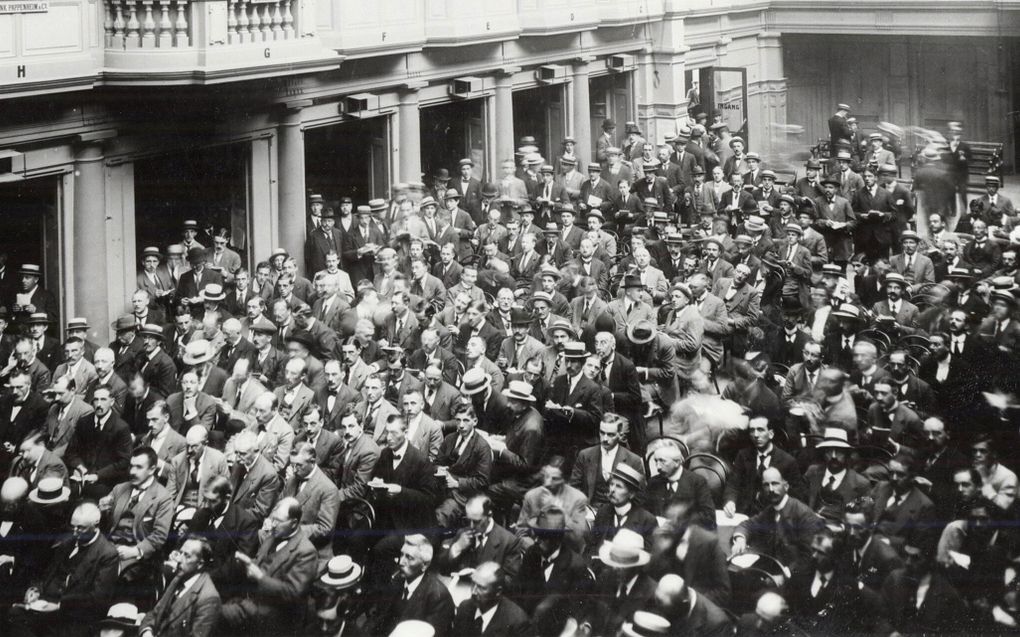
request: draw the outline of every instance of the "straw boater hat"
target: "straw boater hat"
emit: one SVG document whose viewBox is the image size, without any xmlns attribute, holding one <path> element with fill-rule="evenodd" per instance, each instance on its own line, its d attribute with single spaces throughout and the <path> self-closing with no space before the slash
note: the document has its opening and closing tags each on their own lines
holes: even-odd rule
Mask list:
<svg viewBox="0 0 1020 637">
<path fill-rule="evenodd" d="M 656 637 L 660 636 L 664 637 L 670 634 L 671 622 L 659 615 L 651 612 L 638 610 L 633 613 L 633 621 L 624 623 L 621 629 L 624 635 L 628 637 Z"/>
<path fill-rule="evenodd" d="M 405 620 L 396 625 L 393 630 L 389 633 L 389 637 L 434 637 L 435 633 L 435 628 L 430 624 L 424 621 L 418 620 Z"/>
<path fill-rule="evenodd" d="M 202 364 L 212 359 L 216 355 L 209 341 L 204 339 L 195 339 L 186 344 L 182 360 L 185 365 L 195 365 Z"/>
<path fill-rule="evenodd" d="M 618 531 L 613 539 L 605 542 L 599 549 L 598 554 L 601 561 L 608 566 L 618 568 L 637 568 L 648 564 L 650 560 L 650 553 L 644 549 L 644 538 L 639 534 L 631 529 L 623 528 Z"/>
<path fill-rule="evenodd" d="M 535 398 L 533 395 L 533 385 L 524 381 L 513 380 L 509 382 L 507 388 L 502 391 L 503 396 L 509 399 L 519 400 L 529 402 L 535 402 Z M 469 370 L 469 373 L 474 370 Z"/>
<path fill-rule="evenodd" d="M 327 565 L 326 572 L 320 577 L 319 581 L 324 585 L 336 590 L 341 590 L 353 587 L 360 581 L 362 574 L 362 567 L 355 563 L 349 555 L 340 555 L 330 559 Z"/>
<path fill-rule="evenodd" d="M 70 488 L 65 486 L 62 478 L 56 477 L 48 477 L 40 480 L 37 487 L 29 492 L 28 497 L 30 501 L 40 504 L 54 504 L 68 501 L 70 493 Z"/>
<path fill-rule="evenodd" d="M 587 359 L 590 355 L 584 343 L 575 341 L 573 342 L 569 342 L 564 345 L 563 352 L 564 358 L 568 360 L 582 360 Z"/>
<path fill-rule="evenodd" d="M 461 385 L 461 392 L 466 395 L 472 395 L 484 392 L 490 386 L 491 380 L 488 374 L 482 370 L 477 368 L 473 368 L 464 372 Z"/>
<path fill-rule="evenodd" d="M 226 294 L 221 284 L 211 283 L 205 285 L 199 295 L 199 297 L 202 301 L 215 302 L 219 302 L 226 299 Z"/>
<path fill-rule="evenodd" d="M 129 631 L 133 634 L 137 631 L 142 619 L 143 615 L 134 604 L 126 603 L 117 603 L 110 607 L 105 618 L 98 622 L 99 628 L 117 628 Z"/>
</svg>

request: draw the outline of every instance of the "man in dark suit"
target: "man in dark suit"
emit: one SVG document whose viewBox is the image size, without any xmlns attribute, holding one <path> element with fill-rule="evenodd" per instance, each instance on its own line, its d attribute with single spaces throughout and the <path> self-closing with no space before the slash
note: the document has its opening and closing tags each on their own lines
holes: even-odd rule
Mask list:
<svg viewBox="0 0 1020 637">
<path fill-rule="evenodd" d="M 448 589 L 429 568 L 433 557 L 433 547 L 424 535 L 414 534 L 404 537 L 398 564 L 399 571 L 388 590 L 382 593 L 373 611 L 375 627 L 374 634 L 388 635 L 393 627 L 402 621 L 417 620 L 425 622 L 432 626 L 436 637 L 447 637 L 455 616 L 455 607 Z"/>
<path fill-rule="evenodd" d="M 678 446 L 666 445 L 656 451 L 654 458 L 658 473 L 649 480 L 645 500 L 648 510 L 657 516 L 666 516 L 670 505 L 679 502 L 686 503 L 690 509 L 691 522 L 710 530 L 716 530 L 715 509 L 709 486 L 703 477 L 683 467 L 683 452 Z"/>
<path fill-rule="evenodd" d="M 487 429 L 487 431 L 506 431 L 506 438 L 502 441 L 491 437 L 489 442 L 494 454 L 492 478 L 488 493 L 499 505 L 504 513 L 508 514 L 513 505 L 519 503 L 526 492 L 536 484 L 536 478 L 545 449 L 545 428 L 542 416 L 535 407 L 534 389 L 530 383 L 514 380 L 509 382 L 501 395 L 491 390 L 491 383 L 484 378 L 479 379 L 472 369 L 465 375 L 462 391 L 471 396 L 478 414 L 479 405 L 486 406 L 498 395 L 502 405 L 501 409 L 509 416 L 509 425 L 496 429 Z"/>
<path fill-rule="evenodd" d="M 624 529 L 639 534 L 646 548 L 650 546 L 652 533 L 657 526 L 656 517 L 645 508 L 635 502 L 644 484 L 644 477 L 643 473 L 626 464 L 618 464 L 610 477 L 608 491 L 607 502 L 597 510 L 588 535 L 586 551 L 591 554 L 597 551 L 604 541 L 614 538 Z"/>
<path fill-rule="evenodd" d="M 823 520 L 806 505 L 788 495 L 788 485 L 777 468 L 769 468 L 762 473 L 762 483 L 768 507 L 739 525 L 733 535 L 732 554 L 736 555 L 744 552 L 749 546 L 775 558 L 794 571 L 804 568 L 810 555 L 811 542 L 815 533 L 824 526 Z"/>
<path fill-rule="evenodd" d="M 830 155 L 834 157 L 838 148 L 848 146 L 853 136 L 853 132 L 847 120 L 847 117 L 852 109 L 846 104 L 841 103 L 837 105 L 837 111 L 828 119 L 828 126 L 830 134 L 829 147 Z"/>
<path fill-rule="evenodd" d="M 694 637 L 707 636 L 723 637 L 734 633 L 733 621 L 719 605 L 701 591 L 693 588 L 693 583 L 677 574 L 667 574 L 660 579 L 655 592 L 657 608 L 671 624 L 672 634 Z"/>
<path fill-rule="evenodd" d="M 245 584 L 245 570 L 243 565 L 234 558 L 238 552 L 254 557 L 258 544 L 259 521 L 250 513 L 231 501 L 233 495 L 229 479 L 218 475 L 210 480 L 203 494 L 201 506 L 187 526 L 189 536 L 207 538 L 212 550 L 209 572 L 218 590 L 228 597 Z"/>
<path fill-rule="evenodd" d="M 893 571 L 885 580 L 880 589 L 883 612 L 878 621 L 878 634 L 966 633 L 969 619 L 964 600 L 942 573 L 935 569 L 935 551 L 931 541 L 919 534 L 907 541 L 903 549 L 904 567 Z"/>
<path fill-rule="evenodd" d="M 317 552 L 301 527 L 302 507 L 295 498 L 283 498 L 274 506 L 270 519 L 271 532 L 264 539 L 255 558 L 239 552 L 235 556 L 244 566 L 250 589 L 223 604 L 221 616 L 225 626 L 235 634 L 281 633 L 291 631 L 300 624 L 307 607 L 307 595 L 317 573 Z"/>
<path fill-rule="evenodd" d="M 384 427 L 384 445 L 372 475 L 373 483 L 380 483 L 380 488 L 373 488 L 374 501 L 377 513 L 376 528 L 385 533 L 401 533 L 401 529 L 428 528 L 434 520 L 434 508 L 439 486 L 435 477 L 435 468 L 428 460 L 425 454 L 410 444 L 407 438 L 407 423 L 401 416 L 394 414 L 389 417 Z"/>
<path fill-rule="evenodd" d="M 914 458 L 902 452 L 888 462 L 889 480 L 876 484 L 871 493 L 875 505 L 871 515 L 878 532 L 885 536 L 902 538 L 932 526 L 935 520 L 933 502 L 914 484 L 915 472 Z"/>
<path fill-rule="evenodd" d="M 40 394 L 32 390 L 31 378 L 29 374 L 21 370 L 16 370 L 11 375 L 8 382 L 10 390 L 0 397 L 0 474 L 5 474 L 14 458 L 15 450 L 27 434 L 45 420 L 50 406 Z"/>
<path fill-rule="evenodd" d="M 566 373 L 555 378 L 545 404 L 545 417 L 551 428 L 559 434 L 550 439 L 550 447 L 567 452 L 574 446 L 586 444 L 586 440 L 602 417 L 601 387 L 583 374 L 583 366 L 589 355 L 584 344 L 577 342 L 567 342 L 563 348 L 564 361 Z"/>
<path fill-rule="evenodd" d="M 355 286 L 362 280 L 366 279 L 370 281 L 374 279 L 374 264 L 376 252 L 385 245 L 385 238 L 372 222 L 372 211 L 368 206 L 358 205 L 357 212 L 358 225 L 343 236 L 342 258 L 344 271 L 350 275 L 351 282 Z"/>
<path fill-rule="evenodd" d="M 326 255 L 333 251 L 338 254 L 343 250 L 343 235 L 335 226 L 335 214 L 331 208 L 327 208 L 323 213 L 320 226 L 310 232 L 305 243 L 305 267 L 310 276 L 326 268 Z"/>
<path fill-rule="evenodd" d="M 733 462 L 733 469 L 726 484 L 723 499 L 724 503 L 723 510 L 729 516 L 738 513 L 753 515 L 759 512 L 764 506 L 761 496 L 761 474 L 769 467 L 777 468 L 790 486 L 790 492 L 795 498 L 803 499 L 806 491 L 803 478 L 796 460 L 789 453 L 773 445 L 774 429 L 770 421 L 765 418 L 752 418 L 748 425 L 748 433 L 752 446 L 740 450 Z"/>
<path fill-rule="evenodd" d="M 841 568 L 840 561 L 843 544 L 827 528 L 815 534 L 812 541 L 809 567 L 794 573 L 783 589 L 791 611 L 799 620 L 799 625 L 815 634 L 847 634 L 869 622 L 869 618 L 862 615 L 858 599 L 856 582 Z"/>
<path fill-rule="evenodd" d="M 471 576 L 473 586 L 471 597 L 460 604 L 457 610 L 451 635 L 477 637 L 518 637 L 526 632 L 530 626 L 529 617 L 515 602 L 504 596 L 503 591 L 507 581 L 504 569 L 494 562 L 488 561 L 479 565 Z"/>
<path fill-rule="evenodd" d="M 282 485 L 276 471 L 270 461 L 263 456 L 260 450 L 256 433 L 247 430 L 239 433 L 232 439 L 235 456 L 230 478 L 232 490 L 232 503 L 248 512 L 259 521 L 264 520 L 269 513 L 272 506 Z"/>
<path fill-rule="evenodd" d="M 209 258 L 206 250 L 199 246 L 188 250 L 187 256 L 191 269 L 182 274 L 177 286 L 176 298 L 181 301 L 199 298 L 199 294 L 208 284 L 224 285 L 223 276 L 220 272 L 207 267 Z"/>
<path fill-rule="evenodd" d="M 573 466 L 569 484 L 583 493 L 588 499 L 590 506 L 597 508 L 608 502 L 608 486 L 610 476 L 620 463 L 628 465 L 643 475 L 644 471 L 643 459 L 621 445 L 625 434 L 626 421 L 616 414 L 608 413 L 603 415 L 599 426 L 599 444 L 580 450 Z"/>
<path fill-rule="evenodd" d="M 597 553 L 605 568 L 596 582 L 596 591 L 611 607 L 612 613 L 609 623 L 610 630 L 603 634 L 615 634 L 622 623 L 633 616 L 634 611 L 642 609 L 652 603 L 656 588 L 656 582 L 647 573 L 650 555 L 645 549 L 644 539 L 640 533 L 629 528 L 624 527 L 604 543 L 597 547 Z"/>
<path fill-rule="evenodd" d="M 476 568 L 487 562 L 495 562 L 505 575 L 507 584 L 513 580 L 518 572 L 525 547 L 520 538 L 495 522 L 491 499 L 485 495 L 476 495 L 468 500 L 465 506 L 465 519 L 467 526 L 458 531 L 452 540 L 445 542 L 436 560 L 436 567 L 439 572 L 450 573 L 459 571 L 467 567 Z"/>
<path fill-rule="evenodd" d="M 203 539 L 194 538 L 186 541 L 179 550 L 175 575 L 152 610 L 147 614 L 138 631 L 141 637 L 210 637 L 219 619 L 221 604 L 220 594 L 207 571 L 214 555 L 209 542 Z"/>
<path fill-rule="evenodd" d="M 139 372 L 148 385 L 164 396 L 168 396 L 175 391 L 177 383 L 177 370 L 171 358 L 163 349 L 163 328 L 157 325 L 147 324 L 138 330 L 138 337 L 142 339 L 143 351 L 139 355 L 136 363 Z"/>
<path fill-rule="evenodd" d="M 814 448 L 824 456 L 824 463 L 810 465 L 805 473 L 807 491 L 805 503 L 813 510 L 830 519 L 840 519 L 846 504 L 868 493 L 871 487 L 867 478 L 848 467 L 849 458 L 853 448 L 849 443 L 846 431 L 838 428 L 826 428 L 822 439 Z"/>
<path fill-rule="evenodd" d="M 461 404 L 452 415 L 456 426 L 456 431 L 447 435 L 442 443 L 436 461 L 445 487 L 446 499 L 435 509 L 440 528 L 451 528 L 457 525 L 464 512 L 464 508 L 472 494 L 483 492 L 488 487 L 491 476 L 492 464 L 492 451 L 485 439 L 475 431 L 478 420 L 473 408 L 469 405 Z"/>
<path fill-rule="evenodd" d="M 253 362 L 258 355 L 258 351 L 250 340 L 244 337 L 241 322 L 234 317 L 223 322 L 221 329 L 224 337 L 223 347 L 219 352 L 217 359 L 217 366 L 229 374 L 233 372 L 237 360 L 243 358 Z"/>
<path fill-rule="evenodd" d="M 48 567 L 33 580 L 22 601 L 27 606 L 42 601 L 50 613 L 18 608 L 11 609 L 9 620 L 16 634 L 54 634 L 81 637 L 89 636 L 91 628 L 104 614 L 114 593 L 118 575 L 118 551 L 100 531 L 101 511 L 92 502 L 82 502 L 74 510 L 69 521 L 73 529 L 70 536 L 56 544 L 52 551 Z"/>
<path fill-rule="evenodd" d="M 93 398 L 94 412 L 83 417 L 76 425 L 64 456 L 66 464 L 82 482 L 82 496 L 97 499 L 108 494 L 116 484 L 128 477 L 128 469 L 133 447 L 132 435 L 127 424 L 113 412 L 113 400 L 109 390 L 105 388 L 98 388 Z"/>
<path fill-rule="evenodd" d="M 460 177 L 450 183 L 451 187 L 455 188 L 461 197 L 460 207 L 470 213 L 477 226 L 485 222 L 486 216 L 481 214 L 482 210 L 482 184 L 473 174 L 474 162 L 469 158 L 463 158 L 458 163 Z"/>
<path fill-rule="evenodd" d="M 897 219 L 893 209 L 893 202 L 891 193 L 879 184 L 876 169 L 868 167 L 863 171 L 864 187 L 856 192 L 851 201 L 854 212 L 858 215 L 859 223 L 855 231 L 855 251 L 864 253 L 872 264 L 879 258 L 887 258 L 897 234 L 895 231 Z"/>
<path fill-rule="evenodd" d="M 59 308 L 55 298 L 51 293 L 40 285 L 42 270 L 39 265 L 26 263 L 19 268 L 18 273 L 19 285 L 11 291 L 5 300 L 4 304 L 10 311 L 15 325 L 19 327 L 24 325 L 27 318 L 33 314 L 45 314 L 49 324 L 56 323 Z"/>
<path fill-rule="evenodd" d="M 570 542 L 563 541 L 567 532 L 565 512 L 560 508 L 553 505 L 542 510 L 530 527 L 535 542 L 525 551 L 516 583 L 515 600 L 531 614 L 542 600 L 551 595 L 576 596 L 583 599 L 595 583 L 583 557 L 575 551 Z"/>
</svg>

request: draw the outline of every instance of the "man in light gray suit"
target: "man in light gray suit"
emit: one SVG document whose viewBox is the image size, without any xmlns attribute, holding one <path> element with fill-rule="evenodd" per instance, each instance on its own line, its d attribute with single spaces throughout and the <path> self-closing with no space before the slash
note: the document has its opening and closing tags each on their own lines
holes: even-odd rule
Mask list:
<svg viewBox="0 0 1020 637">
<path fill-rule="evenodd" d="M 290 454 L 290 465 L 287 472 L 289 476 L 281 493 L 281 498 L 294 498 L 301 504 L 301 528 L 318 551 L 320 567 L 332 557 L 332 530 L 336 522 L 340 499 L 340 492 L 323 470 L 317 466 L 315 448 L 311 443 L 303 442 L 296 445 Z"/>
<path fill-rule="evenodd" d="M 76 423 L 83 417 L 93 413 L 93 408 L 85 403 L 83 399 L 76 393 L 76 385 L 74 379 L 66 376 L 55 380 L 51 387 L 43 391 L 44 395 L 52 400 L 46 419 L 46 428 L 52 450 L 56 455 L 62 458 L 72 435 Z"/>
<path fill-rule="evenodd" d="M 219 451 L 207 446 L 208 432 L 204 427 L 196 425 L 189 429 L 185 437 L 186 449 L 172 458 L 168 471 L 168 479 L 166 487 L 173 501 L 175 506 L 201 507 L 208 483 L 215 477 L 227 478 L 229 474 L 225 456 Z"/>
<path fill-rule="evenodd" d="M 723 347 L 722 340 L 729 334 L 728 315 L 725 304 L 722 300 L 708 292 L 709 280 L 705 274 L 699 273 L 692 277 L 688 284 L 693 296 L 692 302 L 698 309 L 704 321 L 703 356 L 703 362 L 702 367 L 704 372 L 706 364 L 711 364 L 711 369 L 715 370 L 722 361 Z"/>
</svg>

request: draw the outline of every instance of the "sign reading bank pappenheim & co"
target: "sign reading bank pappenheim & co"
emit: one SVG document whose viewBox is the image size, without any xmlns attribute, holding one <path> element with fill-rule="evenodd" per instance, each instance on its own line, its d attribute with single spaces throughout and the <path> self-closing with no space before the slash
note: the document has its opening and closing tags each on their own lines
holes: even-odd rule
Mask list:
<svg viewBox="0 0 1020 637">
<path fill-rule="evenodd" d="M 0 15 L 6 14 L 33 13 L 48 12 L 49 0 L 0 0 Z"/>
</svg>

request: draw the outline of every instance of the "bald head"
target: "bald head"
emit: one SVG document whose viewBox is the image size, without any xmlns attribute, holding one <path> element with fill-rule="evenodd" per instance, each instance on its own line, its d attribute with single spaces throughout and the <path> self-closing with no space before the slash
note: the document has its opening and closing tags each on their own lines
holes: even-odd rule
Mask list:
<svg viewBox="0 0 1020 637">
<path fill-rule="evenodd" d="M 20 477 L 11 477 L 4 481 L 0 489 L 0 504 L 6 505 L 15 504 L 23 500 L 27 495 L 29 488 L 27 481 Z"/>
<path fill-rule="evenodd" d="M 193 445 L 204 444 L 208 437 L 208 433 L 205 427 L 200 425 L 195 425 L 188 429 L 186 436 L 186 443 L 189 445 Z"/>
</svg>

